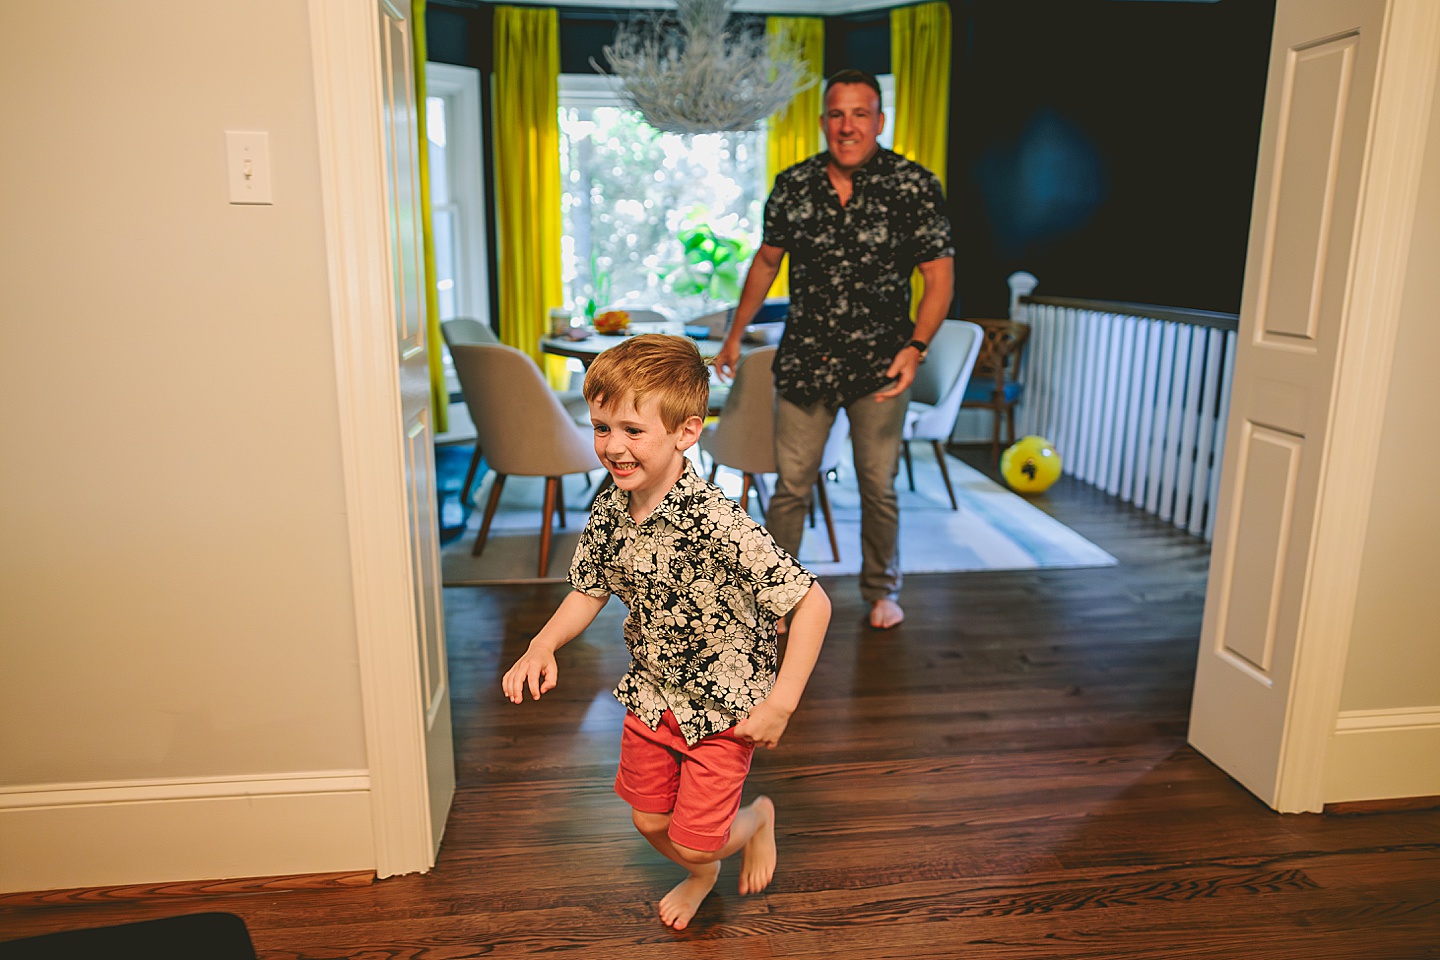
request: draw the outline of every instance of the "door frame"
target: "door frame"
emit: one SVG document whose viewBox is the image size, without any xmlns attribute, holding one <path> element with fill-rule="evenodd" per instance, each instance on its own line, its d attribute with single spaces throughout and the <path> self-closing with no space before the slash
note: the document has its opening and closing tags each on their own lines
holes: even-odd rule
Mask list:
<svg viewBox="0 0 1440 960">
<path fill-rule="evenodd" d="M 1308 582 L 1299 623 L 1293 678 L 1274 796 L 1260 798 L 1282 813 L 1323 810 L 1328 747 L 1337 727 L 1360 575 L 1361 545 L 1365 542 L 1397 329 L 1429 122 L 1429 113 L 1440 57 L 1440 5 L 1431 0 L 1391 0 L 1387 7 L 1380 48 L 1341 335 L 1336 385 L 1331 407 L 1331 434 L 1321 473 Z M 1253 336 L 1253 318 L 1241 318 L 1240 336 Z"/>
<path fill-rule="evenodd" d="M 356 638 L 370 782 L 370 800 L 376 874 L 381 877 L 427 870 L 436 862 L 426 776 L 425 711 L 417 649 L 399 383 L 396 368 L 389 225 L 386 217 L 380 57 L 374 3 L 345 0 L 308 0 L 319 153 L 337 382 L 340 433 L 350 545 Z"/>
</svg>

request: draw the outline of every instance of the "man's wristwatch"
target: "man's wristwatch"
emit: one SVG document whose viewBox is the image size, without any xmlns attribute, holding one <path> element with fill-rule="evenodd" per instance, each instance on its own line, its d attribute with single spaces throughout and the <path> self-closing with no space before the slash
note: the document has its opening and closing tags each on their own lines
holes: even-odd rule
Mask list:
<svg viewBox="0 0 1440 960">
<path fill-rule="evenodd" d="M 916 349 L 919 354 L 919 359 L 923 362 L 926 356 L 928 349 L 928 343 L 922 340 L 916 339 L 911 339 L 905 346 Z"/>
</svg>

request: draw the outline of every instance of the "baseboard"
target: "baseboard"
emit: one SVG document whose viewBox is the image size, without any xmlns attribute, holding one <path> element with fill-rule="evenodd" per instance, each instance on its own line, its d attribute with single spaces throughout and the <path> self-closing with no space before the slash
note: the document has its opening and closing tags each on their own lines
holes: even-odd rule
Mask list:
<svg viewBox="0 0 1440 960">
<path fill-rule="evenodd" d="M 364 771 L 330 771 L 262 778 L 210 778 L 43 785 L 0 789 L 0 893 L 189 880 L 325 873 L 372 869 L 375 863 L 369 775 Z"/>
<path fill-rule="evenodd" d="M 1341 713 L 1327 753 L 1324 793 L 1324 803 L 1430 796 L 1440 795 L 1440 707 L 1371 711 L 1350 711 Z"/>
</svg>

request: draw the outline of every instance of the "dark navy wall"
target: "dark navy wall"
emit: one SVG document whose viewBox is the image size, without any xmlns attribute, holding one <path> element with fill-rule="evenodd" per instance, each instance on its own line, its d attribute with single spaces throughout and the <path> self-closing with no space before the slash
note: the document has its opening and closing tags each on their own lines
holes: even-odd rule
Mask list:
<svg viewBox="0 0 1440 960">
<path fill-rule="evenodd" d="M 1018 268 L 1036 273 L 1046 294 L 1142 302 L 1229 312 L 1238 311 L 1274 1 L 1222 0 L 1216 3 L 1124 2 L 1117 0 L 951 0 L 955 26 L 949 189 L 957 230 L 958 299 L 961 314 L 1003 316 L 1009 297 L 1003 279 Z"/>
</svg>

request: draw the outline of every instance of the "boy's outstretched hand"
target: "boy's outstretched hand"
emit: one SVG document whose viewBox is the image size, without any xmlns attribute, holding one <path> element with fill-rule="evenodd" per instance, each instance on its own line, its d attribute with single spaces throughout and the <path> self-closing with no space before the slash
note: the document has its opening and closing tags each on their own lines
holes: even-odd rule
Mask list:
<svg viewBox="0 0 1440 960">
<path fill-rule="evenodd" d="M 736 737 L 767 748 L 773 748 L 777 745 L 787 726 L 792 713 L 765 700 L 755 705 L 747 717 L 734 727 L 733 732 Z"/>
<path fill-rule="evenodd" d="M 553 650 L 539 648 L 532 642 L 526 653 L 519 658 L 502 679 L 502 688 L 506 697 L 514 703 L 522 703 L 524 690 L 528 686 L 533 699 L 538 699 L 544 693 L 554 688 L 558 680 L 558 667 Z"/>
</svg>

